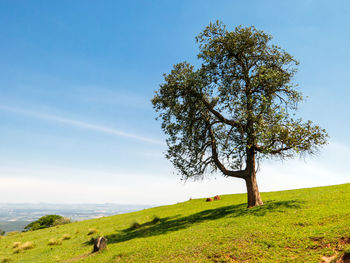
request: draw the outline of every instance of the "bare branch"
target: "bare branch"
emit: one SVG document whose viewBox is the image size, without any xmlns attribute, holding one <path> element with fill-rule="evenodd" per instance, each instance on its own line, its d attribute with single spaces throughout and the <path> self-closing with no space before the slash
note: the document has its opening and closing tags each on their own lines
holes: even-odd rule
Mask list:
<svg viewBox="0 0 350 263">
<path fill-rule="evenodd" d="M 209 123 L 207 123 L 210 137 L 211 143 L 212 155 L 214 162 L 219 169 L 224 175 L 232 177 L 243 178 L 243 180 L 246 176 L 246 170 L 242 170 L 236 171 L 229 170 L 223 165 L 219 159 L 217 151 L 216 141 L 215 138 L 214 133 Z"/>
<path fill-rule="evenodd" d="M 230 120 L 226 118 L 220 113 L 214 109 L 212 105 L 204 98 L 202 98 L 202 100 L 207 109 L 217 117 L 220 121 L 233 127 L 241 127 L 241 125 L 240 123 L 233 120 Z"/>
</svg>

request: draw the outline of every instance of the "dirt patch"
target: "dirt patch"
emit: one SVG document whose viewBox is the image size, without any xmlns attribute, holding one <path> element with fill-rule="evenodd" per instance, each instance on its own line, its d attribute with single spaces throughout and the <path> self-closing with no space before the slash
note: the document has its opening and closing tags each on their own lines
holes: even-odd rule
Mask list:
<svg viewBox="0 0 350 263">
<path fill-rule="evenodd" d="M 308 248 L 311 249 L 317 249 L 326 248 L 330 248 L 333 246 L 325 240 L 324 237 L 310 237 L 309 239 L 314 243 L 313 245 L 309 245 Z"/>
<path fill-rule="evenodd" d="M 350 263 L 350 253 L 348 252 L 343 253 L 343 247 L 346 245 L 350 244 L 350 238 L 348 237 L 343 237 L 339 239 L 338 243 L 335 247 L 334 250 L 335 254 L 329 257 L 324 256 L 322 257 L 320 262 L 323 263 L 329 263 L 333 262 L 340 263 Z M 317 239 L 310 239 L 316 242 L 322 242 L 322 239 Z M 327 244 L 328 249 L 329 248 L 331 247 L 330 244 Z M 341 256 L 339 258 L 339 255 L 343 255 Z"/>
<path fill-rule="evenodd" d="M 331 263 L 337 256 L 337 254 L 334 255 L 329 257 L 323 256 L 321 259 L 320 263 Z"/>
<path fill-rule="evenodd" d="M 325 238 L 323 237 L 310 237 L 309 239 L 313 241 L 319 242 L 323 240 Z"/>
</svg>

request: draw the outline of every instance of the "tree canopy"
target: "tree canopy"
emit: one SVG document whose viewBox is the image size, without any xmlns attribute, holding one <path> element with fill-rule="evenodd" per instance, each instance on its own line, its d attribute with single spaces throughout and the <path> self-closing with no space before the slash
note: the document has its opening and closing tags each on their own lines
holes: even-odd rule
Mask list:
<svg viewBox="0 0 350 263">
<path fill-rule="evenodd" d="M 166 156 L 173 164 L 184 179 L 198 179 L 218 171 L 225 176 L 245 179 L 248 193 L 248 206 L 263 205 L 257 186 L 255 176 L 257 168 L 256 163 L 265 158 L 290 158 L 299 155 L 316 153 L 322 145 L 326 144 L 328 136 L 325 130 L 309 121 L 303 121 L 295 115 L 299 103 L 303 100 L 303 95 L 292 81 L 297 69 L 298 62 L 286 51 L 271 43 L 272 37 L 254 27 L 238 27 L 229 32 L 221 22 L 211 23 L 196 38 L 199 48 L 198 58 L 203 63 L 197 68 L 187 62 L 175 64 L 169 74 L 164 74 L 164 81 L 152 100 L 154 107 L 162 121 L 162 128 L 168 136 L 167 140 L 168 150 Z"/>
</svg>

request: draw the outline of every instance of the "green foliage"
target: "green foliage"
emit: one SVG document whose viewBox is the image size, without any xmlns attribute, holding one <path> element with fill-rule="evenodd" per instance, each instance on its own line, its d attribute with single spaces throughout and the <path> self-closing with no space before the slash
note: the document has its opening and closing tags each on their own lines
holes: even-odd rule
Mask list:
<svg viewBox="0 0 350 263">
<path fill-rule="evenodd" d="M 70 221 L 70 220 L 66 218 L 59 215 L 46 215 L 31 223 L 26 226 L 25 225 L 25 230 L 36 230 L 40 229 L 54 226 L 69 223 Z"/>
<path fill-rule="evenodd" d="M 229 32 L 221 22 L 211 23 L 196 39 L 199 46 L 198 58 L 203 62 L 198 69 L 186 62 L 176 64 L 169 74 L 164 74 L 164 82 L 152 100 L 154 107 L 162 121 L 162 128 L 168 136 L 167 140 L 168 150 L 166 157 L 170 159 L 181 175 L 186 179 L 190 178 L 197 179 L 218 170 L 227 176 L 246 178 L 254 165 L 255 159 L 260 160 L 266 158 L 289 158 L 297 155 L 317 153 L 319 147 L 325 144 L 328 136 L 325 130 L 309 121 L 304 122 L 294 116 L 298 105 L 303 99 L 302 93 L 296 89 L 297 85 L 292 82 L 297 69 L 298 62 L 288 53 L 279 47 L 271 43 L 272 37 L 254 27 L 238 27 Z"/>
<path fill-rule="evenodd" d="M 56 227 L 21 233 L 13 236 L 5 236 L 0 239 L 0 260 L 7 257 L 13 262 L 40 263 L 67 262 L 98 263 L 117 262 L 261 262 L 267 263 L 282 262 L 321 262 L 323 256 L 330 257 L 336 254 L 335 261 L 349 250 L 350 224 L 350 184 L 313 188 L 267 193 L 261 193 L 265 201 L 264 206 L 247 209 L 245 203 L 245 194 L 221 195 L 221 200 L 217 202 L 205 202 L 205 198 L 192 200 L 174 205 L 157 207 L 136 212 L 77 222 Z M 99 235 L 108 238 L 108 248 L 101 253 L 91 254 L 93 244 L 86 232 L 92 228 L 98 229 Z M 15 241 L 23 244 L 29 241 L 36 245 L 32 249 L 15 251 L 12 247 Z M 136 229 L 130 229 L 130 222 L 139 221 L 140 227 Z M 48 245 L 49 239 L 54 239 L 56 245 Z M 71 239 L 62 241 L 65 234 L 69 234 Z M 153 222 L 155 214 L 161 220 Z"/>
<path fill-rule="evenodd" d="M 0 236 L 1 236 L 5 235 L 5 231 L 1 229 L 0 230 Z"/>
</svg>

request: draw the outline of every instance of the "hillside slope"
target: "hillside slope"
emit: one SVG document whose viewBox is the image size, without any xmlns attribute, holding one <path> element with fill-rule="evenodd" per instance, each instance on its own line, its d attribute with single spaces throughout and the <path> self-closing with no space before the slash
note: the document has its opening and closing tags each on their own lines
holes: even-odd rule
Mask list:
<svg viewBox="0 0 350 263">
<path fill-rule="evenodd" d="M 197 199 L 173 205 L 153 208 L 131 213 L 78 222 L 56 227 L 25 233 L 20 233 L 0 238 L 0 262 L 129 262 L 317 262 L 334 259 L 340 258 L 346 251 L 350 251 L 350 184 L 266 193 L 262 193 L 265 206 L 246 209 L 246 194 L 226 195 L 219 201 L 207 202 L 203 199 Z M 103 235 L 108 238 L 108 248 L 102 252 L 91 254 L 92 247 L 91 238 Z M 18 248 L 26 242 L 32 242 L 27 244 L 28 248 Z M 133 228 L 129 227 L 135 222 L 139 222 Z"/>
</svg>

